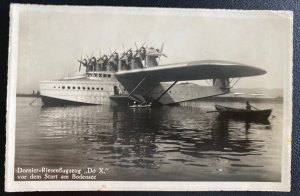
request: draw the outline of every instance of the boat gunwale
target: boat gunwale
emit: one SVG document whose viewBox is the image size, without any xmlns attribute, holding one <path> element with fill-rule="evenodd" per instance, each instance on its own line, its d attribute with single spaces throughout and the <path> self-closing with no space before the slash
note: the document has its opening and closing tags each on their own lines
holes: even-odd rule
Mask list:
<svg viewBox="0 0 300 196">
<path fill-rule="evenodd" d="M 246 113 L 244 112 L 251 113 L 255 113 L 270 112 L 268 111 L 272 112 L 272 109 L 255 110 L 249 110 L 241 108 L 233 108 L 224 106 L 216 105 L 215 106 L 216 110 L 221 113 L 222 112 L 235 112 Z"/>
</svg>

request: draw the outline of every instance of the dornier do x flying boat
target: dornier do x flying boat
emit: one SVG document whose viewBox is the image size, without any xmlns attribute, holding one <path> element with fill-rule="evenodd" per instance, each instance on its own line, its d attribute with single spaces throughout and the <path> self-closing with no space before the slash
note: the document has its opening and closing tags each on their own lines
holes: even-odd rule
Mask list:
<svg viewBox="0 0 300 196">
<path fill-rule="evenodd" d="M 99 104 L 126 105 L 130 102 L 170 105 L 228 93 L 230 90 L 232 81 L 237 82 L 239 78 L 243 77 L 258 76 L 266 73 L 266 71 L 255 67 L 233 62 L 213 60 L 208 60 L 194 61 L 163 65 L 159 65 L 160 58 L 167 57 L 163 52 L 163 44 L 160 50 L 152 47 L 144 47 L 144 43 L 140 48 L 135 44 L 136 49 L 125 50 L 120 54 L 114 51 L 107 55 L 101 55 L 97 58 L 93 56 L 79 60 L 79 72 L 83 66 L 86 70 L 85 76 L 78 77 L 70 77 L 59 80 L 45 81 L 40 81 L 40 92 L 42 100 L 45 105 L 62 105 L 75 104 L 79 105 L 88 104 Z M 210 80 L 210 86 L 201 86 L 189 83 L 177 83 L 180 81 L 188 81 L 191 80 Z"/>
</svg>

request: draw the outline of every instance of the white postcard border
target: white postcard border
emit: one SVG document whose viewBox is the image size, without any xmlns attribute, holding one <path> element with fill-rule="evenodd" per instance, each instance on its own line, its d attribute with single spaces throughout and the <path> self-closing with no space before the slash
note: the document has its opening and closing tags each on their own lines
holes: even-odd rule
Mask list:
<svg viewBox="0 0 300 196">
<path fill-rule="evenodd" d="M 290 48 L 289 67 L 285 69 L 284 76 L 285 76 L 284 85 L 284 114 L 283 127 L 282 150 L 282 182 L 196 182 L 186 181 L 182 182 L 174 181 L 171 182 L 167 181 L 14 181 L 15 136 L 16 96 L 17 69 L 18 55 L 18 38 L 19 12 L 27 9 L 39 11 L 49 7 L 48 11 L 76 11 L 81 10 L 94 12 L 100 7 L 72 6 L 53 6 L 33 5 L 11 4 L 10 23 L 9 53 L 8 70 L 7 103 L 6 141 L 5 180 L 5 190 L 9 192 L 26 191 L 234 191 L 290 191 L 290 180 L 291 176 L 290 172 L 291 164 L 291 146 L 292 140 L 291 136 L 292 124 L 292 87 L 293 49 L 292 45 L 293 37 L 290 35 Z M 284 17 L 292 18 L 292 12 L 288 11 L 260 11 L 232 10 L 228 11 L 222 10 L 213 10 L 201 9 L 202 13 L 209 14 L 212 12 L 224 12 L 224 18 L 227 13 L 254 12 L 258 14 L 271 12 L 282 15 Z M 109 11 L 115 11 L 117 10 L 126 12 L 133 11 L 150 12 L 154 10 L 160 14 L 164 14 L 164 12 L 170 10 L 169 8 L 136 8 L 104 7 Z M 172 9 L 177 11 L 177 13 L 189 15 L 198 13 L 198 9 Z M 291 23 L 290 28 L 290 32 L 292 36 L 293 27 Z"/>
</svg>

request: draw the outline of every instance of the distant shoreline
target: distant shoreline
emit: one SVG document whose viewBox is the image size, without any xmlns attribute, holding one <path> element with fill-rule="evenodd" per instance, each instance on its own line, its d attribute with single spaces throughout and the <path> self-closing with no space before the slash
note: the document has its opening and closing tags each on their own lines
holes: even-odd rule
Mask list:
<svg viewBox="0 0 300 196">
<path fill-rule="evenodd" d="M 19 97 L 40 97 L 40 95 L 38 94 L 18 94 L 17 92 L 16 96 Z"/>
<path fill-rule="evenodd" d="M 226 96 L 220 97 L 216 96 L 214 97 L 209 97 L 201 99 L 204 101 L 204 100 L 211 101 L 219 101 L 223 100 L 230 101 L 248 101 L 246 100 L 253 101 L 277 101 L 281 102 L 283 101 L 283 97 L 278 97 L 270 98 L 260 97 L 262 98 L 258 97 L 230 97 Z"/>
</svg>

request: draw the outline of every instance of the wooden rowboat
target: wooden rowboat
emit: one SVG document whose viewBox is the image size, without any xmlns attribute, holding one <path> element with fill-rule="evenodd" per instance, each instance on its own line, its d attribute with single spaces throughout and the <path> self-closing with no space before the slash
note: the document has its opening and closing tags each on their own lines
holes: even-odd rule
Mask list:
<svg viewBox="0 0 300 196">
<path fill-rule="evenodd" d="M 257 110 L 252 110 L 240 109 L 228 107 L 217 105 L 215 105 L 216 110 L 217 110 L 222 117 L 236 118 L 249 120 L 254 119 L 259 119 L 263 120 L 264 119 L 268 119 L 271 114 L 272 110 L 273 109 Z"/>
</svg>

